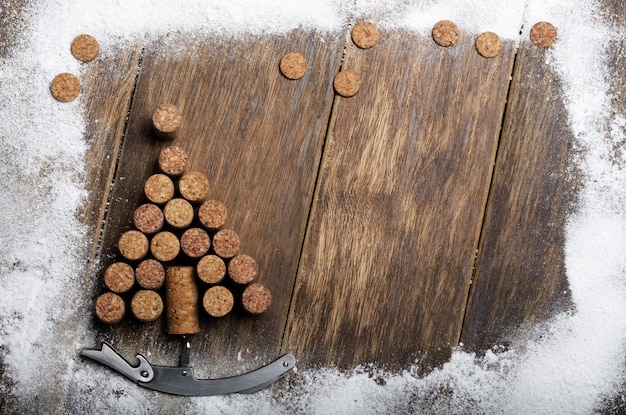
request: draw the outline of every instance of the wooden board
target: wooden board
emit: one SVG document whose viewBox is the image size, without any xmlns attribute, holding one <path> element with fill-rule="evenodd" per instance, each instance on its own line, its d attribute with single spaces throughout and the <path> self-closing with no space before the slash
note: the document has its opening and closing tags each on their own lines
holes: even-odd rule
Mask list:
<svg viewBox="0 0 626 415">
<path fill-rule="evenodd" d="M 441 48 L 430 39 L 402 31 L 382 32 L 380 44 L 369 50 L 361 50 L 350 44 L 343 66 L 361 73 L 364 85 L 354 98 L 338 98 L 322 162 L 321 172 L 298 275 L 284 349 L 297 354 L 300 366 L 332 365 L 348 369 L 368 361 L 392 369 L 404 368 L 418 357 L 431 364 L 443 364 L 458 341 L 487 194 L 514 56 L 513 44 L 505 41 L 503 53 L 494 59 L 480 57 L 474 47 L 475 36 L 465 36 L 452 48 Z"/>
<path fill-rule="evenodd" d="M 481 351 L 497 344 L 506 345 L 517 338 L 528 335 L 533 324 L 544 320 L 555 312 L 565 310 L 570 302 L 563 258 L 565 221 L 576 196 L 577 172 L 570 166 L 574 140 L 567 124 L 567 113 L 560 99 L 553 99 L 561 95 L 558 77 L 545 63 L 546 51 L 525 40 L 520 46 L 494 176 L 492 192 L 490 196 L 463 337 L 463 341 L 468 348 Z"/>
<path fill-rule="evenodd" d="M 189 156 L 189 168 L 207 173 L 212 187 L 211 197 L 223 201 L 229 210 L 227 226 L 240 234 L 243 252 L 256 258 L 260 269 L 259 280 L 272 290 L 273 302 L 269 312 L 255 318 L 237 311 L 222 319 L 203 318 L 202 333 L 192 339 L 194 364 L 199 376 L 218 377 L 257 367 L 277 358 L 287 315 L 298 261 L 332 101 L 332 76 L 337 70 L 341 54 L 341 34 L 323 35 L 302 31 L 295 31 L 284 37 L 257 37 L 244 40 L 217 38 L 196 43 L 175 39 L 166 39 L 145 45 L 140 78 L 136 88 L 127 137 L 122 151 L 109 211 L 104 241 L 104 255 L 114 259 L 117 240 L 123 231 L 129 229 L 133 210 L 144 202 L 143 183 L 155 171 L 159 149 L 173 143 L 155 139 L 149 121 L 153 110 L 161 103 L 171 103 L 180 107 L 184 118 L 179 137 L 173 142 L 186 150 Z M 128 322 L 113 328 L 99 327 L 101 338 L 112 341 L 121 352 L 131 355 L 139 350 L 153 354 L 155 363 L 175 365 L 181 339 L 166 336 L 163 324 L 140 325 Z M 306 57 L 309 65 L 305 77 L 299 80 L 288 80 L 279 73 L 278 64 L 284 53 L 298 51 Z M 182 50 L 167 50 L 168 46 L 184 44 Z"/>
</svg>

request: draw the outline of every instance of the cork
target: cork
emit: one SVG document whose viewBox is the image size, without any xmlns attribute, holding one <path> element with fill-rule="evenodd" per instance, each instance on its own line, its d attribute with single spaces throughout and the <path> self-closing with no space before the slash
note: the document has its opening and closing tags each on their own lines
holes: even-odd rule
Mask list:
<svg viewBox="0 0 626 415">
<path fill-rule="evenodd" d="M 135 279 L 139 286 L 145 289 L 155 290 L 159 289 L 163 285 L 165 278 L 165 270 L 162 264 L 158 261 L 154 259 L 146 259 L 137 265 L 135 272 Z"/>
<path fill-rule="evenodd" d="M 372 48 L 374 46 L 378 43 L 380 36 L 379 30 L 377 28 L 374 24 L 367 22 L 358 22 L 354 27 L 351 33 L 352 40 L 359 48 L 366 49 Z"/>
<path fill-rule="evenodd" d="M 125 312 L 125 304 L 123 299 L 117 294 L 108 292 L 99 296 L 96 301 L 95 308 L 95 312 L 98 319 L 105 324 L 118 324 L 123 319 Z"/>
<path fill-rule="evenodd" d="M 118 249 L 123 257 L 130 261 L 137 261 L 142 259 L 147 254 L 149 247 L 149 243 L 147 237 L 139 231 L 135 230 L 130 230 L 122 234 L 118 241 Z"/>
<path fill-rule="evenodd" d="M 199 203 L 204 201 L 208 198 L 209 192 L 209 182 L 207 176 L 201 172 L 193 171 L 184 173 L 179 180 L 178 184 L 180 195 L 191 203 Z"/>
<path fill-rule="evenodd" d="M 187 266 L 178 266 L 166 268 L 166 310 L 168 334 L 194 334 L 200 332 L 199 319 L 198 290 L 196 285 L 194 271 L 193 267 Z"/>
<path fill-rule="evenodd" d="M 216 255 L 206 255 L 200 259 L 196 266 L 197 274 L 200 280 L 208 284 L 216 284 L 221 282 L 225 276 L 226 272 L 226 266 L 222 258 Z"/>
<path fill-rule="evenodd" d="M 485 32 L 480 34 L 476 40 L 475 45 L 476 49 L 480 55 L 486 58 L 492 58 L 500 54 L 502 51 L 503 46 L 499 36 L 492 32 Z"/>
<path fill-rule="evenodd" d="M 55 99 L 61 102 L 69 102 L 75 99 L 79 95 L 80 89 L 80 83 L 78 79 L 75 75 L 68 73 L 59 74 L 51 81 L 50 88 L 52 94 Z"/>
<path fill-rule="evenodd" d="M 240 254 L 231 259 L 228 265 L 228 274 L 232 281 L 239 284 L 247 284 L 253 281 L 257 277 L 258 271 L 258 267 L 256 261 L 251 256 Z"/>
<path fill-rule="evenodd" d="M 200 207 L 198 211 L 198 218 L 201 224 L 206 228 L 210 230 L 216 230 L 222 227 L 225 223 L 227 219 L 227 211 L 226 207 L 222 202 L 215 200 L 206 200 Z"/>
<path fill-rule="evenodd" d="M 234 297 L 230 290 L 222 286 L 215 286 L 208 289 L 203 296 L 203 307 L 207 314 L 213 317 L 223 317 L 231 311 L 234 305 Z"/>
<path fill-rule="evenodd" d="M 92 60 L 98 55 L 99 51 L 99 45 L 95 38 L 90 35 L 86 34 L 81 34 L 74 38 L 71 44 L 70 50 L 73 56 L 78 60 L 82 62 L 88 62 Z"/>
<path fill-rule="evenodd" d="M 150 250 L 152 254 L 157 260 L 165 262 L 170 261 L 176 258 L 180 251 L 180 244 L 178 238 L 172 233 L 168 231 L 163 231 L 156 234 L 152 239 L 150 245 Z"/>
<path fill-rule="evenodd" d="M 148 200 L 154 204 L 161 205 L 167 202 L 173 198 L 175 190 L 175 187 L 173 182 L 167 175 L 158 173 L 151 176 L 147 179 L 144 185 L 144 192 Z"/>
<path fill-rule="evenodd" d="M 163 212 L 165 220 L 171 227 L 177 229 L 183 229 L 188 227 L 192 222 L 194 218 L 194 210 L 192 205 L 187 200 L 180 198 L 175 198 L 166 203 Z"/>
<path fill-rule="evenodd" d="M 557 30 L 552 24 L 548 22 L 543 21 L 537 23 L 532 26 L 530 33 L 530 38 L 533 44 L 539 47 L 548 48 L 556 41 L 557 37 Z"/>
<path fill-rule="evenodd" d="M 211 242 L 208 233 L 200 228 L 190 228 L 183 233 L 180 240 L 181 249 L 185 255 L 191 258 L 199 258 L 205 255 L 209 250 Z"/>
<path fill-rule="evenodd" d="M 228 229 L 224 229 L 226 230 L 221 230 L 214 235 L 213 240 L 213 249 L 217 255 L 223 258 L 231 258 L 238 254 L 240 247 L 240 240 L 238 235 L 235 231 Z"/>
<path fill-rule="evenodd" d="M 457 43 L 459 36 L 459 32 L 458 28 L 452 21 L 448 20 L 441 20 L 434 25 L 432 31 L 432 37 L 435 42 L 439 45 L 443 47 L 449 47 Z"/>
<path fill-rule="evenodd" d="M 147 235 L 156 233 L 162 229 L 164 221 L 164 216 L 162 210 L 157 206 L 153 204 L 143 204 L 136 209 L 133 215 L 133 224 L 139 231 Z"/>
<path fill-rule="evenodd" d="M 163 104 L 156 108 L 156 109 L 153 113 L 152 118 L 153 130 L 159 138 L 171 140 L 175 139 L 179 128 L 182 122 L 182 115 L 176 106 L 169 104 Z"/>
<path fill-rule="evenodd" d="M 296 80 L 302 78 L 306 72 L 307 67 L 307 63 L 305 58 L 301 54 L 294 52 L 290 52 L 283 56 L 280 61 L 279 67 L 282 74 L 287 78 L 292 80 Z"/>
<path fill-rule="evenodd" d="M 244 310 L 251 314 L 259 314 L 265 312 L 271 304 L 271 291 L 260 283 L 251 283 L 243 292 L 241 298 L 241 303 Z"/>
<path fill-rule="evenodd" d="M 131 312 L 134 317 L 141 322 L 151 322 L 159 318 L 163 311 L 163 301 L 160 295 L 156 292 L 152 290 L 139 290 L 134 295 L 131 301 Z"/>
<path fill-rule="evenodd" d="M 355 72 L 351 70 L 342 70 L 336 74 L 333 81 L 333 85 L 336 92 L 340 95 L 344 97 L 351 97 L 357 94 L 360 88 L 361 84 L 361 79 L 359 75 Z"/>
<path fill-rule="evenodd" d="M 186 168 L 188 157 L 184 150 L 177 146 L 167 146 L 162 149 L 159 154 L 158 163 L 159 168 L 163 173 L 173 177 L 176 177 L 182 174 Z"/>
<path fill-rule="evenodd" d="M 108 266 L 104 275 L 104 282 L 106 287 L 111 291 L 115 293 L 123 293 L 128 291 L 133 287 L 135 280 L 135 274 L 133 269 L 129 264 L 122 262 L 117 262 Z"/>
</svg>

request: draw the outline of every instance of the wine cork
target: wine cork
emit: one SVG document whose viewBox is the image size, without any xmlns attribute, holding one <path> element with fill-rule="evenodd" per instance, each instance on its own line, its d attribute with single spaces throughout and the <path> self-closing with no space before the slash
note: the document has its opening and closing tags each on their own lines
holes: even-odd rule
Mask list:
<svg viewBox="0 0 626 415">
<path fill-rule="evenodd" d="M 176 235 L 168 231 L 163 231 L 154 235 L 150 244 L 150 250 L 152 254 L 157 260 L 165 262 L 171 261 L 177 257 L 180 251 L 180 243 Z"/>
<path fill-rule="evenodd" d="M 123 299 L 117 294 L 108 292 L 99 296 L 96 301 L 95 310 L 97 318 L 102 322 L 106 324 L 118 324 L 123 319 L 125 312 L 125 304 Z"/>
<path fill-rule="evenodd" d="M 104 275 L 104 282 L 106 287 L 114 293 L 123 293 L 128 291 L 133 287 L 135 280 L 135 274 L 133 269 L 129 264 L 122 262 L 117 262 L 108 266 Z"/>
<path fill-rule="evenodd" d="M 190 228 L 183 233 L 180 240 L 181 249 L 185 255 L 191 258 L 199 258 L 205 255 L 208 251 L 210 247 L 210 239 L 208 234 L 201 228 Z"/>
<path fill-rule="evenodd" d="M 183 174 L 179 180 L 178 186 L 180 194 L 187 200 L 192 203 L 199 203 L 205 201 L 209 194 L 209 182 L 207 176 L 201 172 L 194 171 Z"/>
<path fill-rule="evenodd" d="M 82 62 L 88 62 L 92 60 L 98 55 L 99 51 L 99 47 L 98 43 L 95 38 L 87 34 L 81 34 L 74 38 L 71 44 L 70 50 L 73 56 L 78 60 Z"/>
<path fill-rule="evenodd" d="M 375 25 L 371 23 L 365 22 L 360 22 L 355 25 L 351 33 L 352 40 L 359 48 L 366 49 L 372 48 L 374 46 L 378 43 L 380 35 L 379 31 Z"/>
<path fill-rule="evenodd" d="M 180 175 L 185 171 L 188 157 L 184 150 L 177 146 L 169 146 L 162 149 L 159 154 L 158 164 L 159 168 L 163 173 L 173 177 L 176 177 Z"/>
<path fill-rule="evenodd" d="M 226 207 L 222 202 L 215 200 L 206 200 L 200 207 L 198 211 L 198 218 L 201 224 L 206 228 L 210 230 L 216 230 L 222 227 L 225 223 L 227 219 L 227 211 Z"/>
<path fill-rule="evenodd" d="M 152 290 L 139 290 L 134 295 L 131 301 L 131 311 L 134 317 L 141 322 L 151 322 L 160 317 L 163 311 L 163 301 L 160 295 L 156 292 Z"/>
<path fill-rule="evenodd" d="M 432 37 L 435 42 L 439 45 L 443 47 L 448 47 L 456 44 L 459 38 L 459 31 L 456 25 L 452 22 L 448 20 L 441 20 L 434 25 L 432 31 Z"/>
<path fill-rule="evenodd" d="M 165 279 L 165 270 L 162 264 L 158 261 L 154 259 L 147 259 L 138 264 L 135 270 L 135 280 L 137 281 L 138 285 L 145 289 L 154 290 L 161 288 Z"/>
<path fill-rule="evenodd" d="M 175 190 L 174 182 L 165 174 L 156 174 L 149 177 L 144 184 L 144 192 L 148 200 L 154 204 L 161 205 L 167 202 L 173 198 Z"/>
<path fill-rule="evenodd" d="M 231 311 L 234 305 L 234 297 L 230 290 L 222 286 L 215 286 L 208 289 L 203 296 L 203 308 L 211 317 L 223 317 Z"/>
<path fill-rule="evenodd" d="M 166 268 L 166 310 L 168 334 L 194 334 L 200 332 L 199 319 L 198 290 L 196 285 L 194 271 L 193 267 L 187 266 L 178 266 Z"/>
<path fill-rule="evenodd" d="M 149 244 L 147 237 L 139 231 L 135 230 L 130 230 L 122 234 L 118 241 L 118 249 L 123 257 L 130 261 L 137 261 L 142 259 L 148 252 Z"/>
<path fill-rule="evenodd" d="M 279 64 L 279 68 L 282 74 L 287 78 L 292 80 L 296 80 L 302 78 L 306 72 L 307 67 L 307 63 L 305 58 L 301 54 L 294 52 L 290 52 L 282 57 Z"/>
<path fill-rule="evenodd" d="M 259 283 L 251 283 L 243 292 L 241 298 L 241 303 L 244 310 L 251 314 L 259 314 L 265 312 L 271 304 L 271 291 L 263 285 Z"/>
<path fill-rule="evenodd" d="M 231 258 L 238 254 L 240 247 L 240 240 L 238 235 L 235 231 L 228 229 L 224 229 L 226 230 L 221 230 L 214 235 L 213 240 L 213 249 L 217 255 L 223 258 Z"/>
<path fill-rule="evenodd" d="M 548 48 L 556 41 L 557 37 L 557 30 L 552 24 L 548 22 L 543 21 L 537 23 L 532 26 L 530 33 L 530 38 L 533 44 L 540 47 L 544 48 Z"/>
<path fill-rule="evenodd" d="M 145 234 L 154 234 L 162 229 L 164 221 L 164 216 L 162 210 L 157 206 L 153 204 L 143 204 L 136 209 L 133 216 L 133 222 L 135 227 L 141 232 Z"/>
<path fill-rule="evenodd" d="M 216 284 L 222 281 L 226 273 L 226 266 L 222 258 L 216 255 L 206 255 L 200 259 L 196 267 L 199 279 L 208 284 Z"/>
<path fill-rule="evenodd" d="M 166 203 L 163 210 L 165 221 L 171 226 L 176 229 L 183 229 L 188 227 L 192 222 L 194 218 L 194 210 L 192 205 L 187 200 L 180 198 L 175 198 Z"/>
<path fill-rule="evenodd" d="M 492 32 L 484 32 L 478 36 L 475 43 L 475 47 L 479 54 L 486 58 L 492 58 L 500 54 L 503 48 L 502 43 L 499 36 Z"/>
<path fill-rule="evenodd" d="M 342 70 L 336 74 L 333 81 L 333 85 L 336 92 L 340 95 L 344 97 L 351 97 L 357 94 L 360 88 L 361 84 L 361 79 L 359 75 L 355 72 L 351 70 Z"/>
<path fill-rule="evenodd" d="M 256 261 L 251 256 L 240 254 L 231 259 L 228 265 L 228 274 L 232 281 L 239 284 L 247 284 L 253 281 L 256 277 L 258 273 L 258 267 Z"/>
<path fill-rule="evenodd" d="M 55 99 L 61 102 L 69 102 L 75 99 L 78 95 L 80 91 L 80 83 L 78 79 L 75 75 L 68 73 L 60 73 L 51 81 L 50 90 Z"/>
<path fill-rule="evenodd" d="M 176 138 L 178 130 L 182 122 L 182 116 L 177 107 L 170 104 L 162 104 L 153 113 L 152 117 L 153 129 L 158 137 L 164 139 L 172 140 Z"/>
</svg>

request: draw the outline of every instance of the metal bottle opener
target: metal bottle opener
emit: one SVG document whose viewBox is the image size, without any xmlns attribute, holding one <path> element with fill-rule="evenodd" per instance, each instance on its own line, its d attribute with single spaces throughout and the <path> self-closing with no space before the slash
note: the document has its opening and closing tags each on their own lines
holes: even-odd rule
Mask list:
<svg viewBox="0 0 626 415">
<path fill-rule="evenodd" d="M 205 396 L 222 395 L 234 393 L 253 393 L 268 386 L 284 376 L 290 370 L 294 368 L 296 360 L 292 354 L 287 354 L 267 365 L 253 371 L 243 374 L 226 378 L 214 379 L 198 379 L 194 376 L 193 369 L 190 365 L 190 347 L 189 342 L 185 341 L 184 349 L 180 357 L 180 363 L 179 367 L 159 366 L 152 366 L 142 354 L 135 355 L 139 361 L 139 366 L 132 366 L 114 349 L 108 343 L 102 343 L 101 349 L 82 349 L 80 355 L 97 361 L 111 368 L 124 375 L 139 385 L 150 389 L 171 394 L 189 396 Z"/>
</svg>

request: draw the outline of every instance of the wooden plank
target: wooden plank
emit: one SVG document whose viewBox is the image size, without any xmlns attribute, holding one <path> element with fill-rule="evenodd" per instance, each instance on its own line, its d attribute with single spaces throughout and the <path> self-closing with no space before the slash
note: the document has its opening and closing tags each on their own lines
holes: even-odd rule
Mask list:
<svg viewBox="0 0 626 415">
<path fill-rule="evenodd" d="M 345 368 L 372 362 L 390 369 L 402 369 L 419 357 L 432 364 L 444 362 L 458 341 L 478 237 L 484 210 L 513 61 L 514 45 L 505 41 L 503 53 L 494 59 L 483 59 L 474 49 L 475 36 L 464 36 L 454 48 L 441 48 L 431 40 L 406 31 L 396 30 L 382 33 L 380 43 L 368 51 L 349 46 L 344 66 L 361 74 L 364 84 L 354 98 L 339 98 L 323 159 L 323 163 L 297 280 L 284 350 L 294 351 L 299 358 L 299 366 L 334 365 Z"/>
<path fill-rule="evenodd" d="M 463 341 L 469 349 L 484 350 L 497 344 L 506 345 L 518 337 L 528 335 L 533 324 L 543 321 L 555 312 L 565 310 L 570 304 L 563 255 L 565 222 L 576 196 L 577 173 L 570 163 L 573 152 L 574 139 L 567 125 L 567 114 L 562 102 L 558 75 L 545 64 L 546 50 L 536 47 L 529 41 L 523 41 L 519 50 L 494 176 L 492 193 L 490 197 L 463 336 Z"/>
<path fill-rule="evenodd" d="M 2 22 L 2 26 L 0 28 L 0 57 L 5 57 L 11 48 L 15 46 L 18 40 L 20 35 L 25 28 L 25 20 L 23 19 L 23 15 L 27 9 L 28 1 L 26 0 L 3 0 L 0 10 L 0 22 Z"/>
<path fill-rule="evenodd" d="M 218 377 L 257 367 L 277 357 L 287 316 L 298 261 L 332 101 L 331 79 L 339 66 L 342 38 L 340 33 L 323 35 L 313 32 L 298 30 L 284 36 L 245 38 L 217 38 L 194 42 L 184 39 L 168 39 L 146 45 L 141 72 L 130 117 L 128 136 L 121 157 L 104 238 L 104 256 L 114 256 L 119 235 L 130 227 L 133 210 L 143 202 L 143 182 L 155 171 L 159 149 L 172 143 L 154 139 L 149 120 L 154 109 L 161 103 L 170 102 L 181 108 L 184 120 L 179 137 L 174 142 L 189 153 L 189 169 L 207 172 L 212 188 L 212 197 L 223 201 L 229 209 L 228 227 L 239 233 L 242 241 L 242 251 L 256 258 L 260 269 L 259 280 L 271 289 L 274 303 L 266 314 L 254 318 L 237 311 L 222 319 L 202 318 L 202 334 L 191 339 L 195 366 L 199 376 Z M 112 340 L 123 353 L 132 354 L 140 351 L 152 354 L 151 363 L 175 364 L 179 351 L 180 339 L 165 335 L 163 324 L 142 325 L 126 322 L 116 328 L 100 327 L 100 338 Z M 290 51 L 302 53 L 310 64 L 304 78 L 295 81 L 284 78 L 277 68 L 282 55 Z"/>
</svg>

